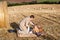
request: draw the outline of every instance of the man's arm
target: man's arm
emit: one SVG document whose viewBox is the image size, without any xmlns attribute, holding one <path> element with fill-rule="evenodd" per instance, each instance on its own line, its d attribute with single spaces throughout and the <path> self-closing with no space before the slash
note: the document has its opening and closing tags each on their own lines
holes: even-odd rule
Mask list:
<svg viewBox="0 0 60 40">
<path fill-rule="evenodd" d="M 30 28 L 28 24 L 29 24 L 29 21 L 26 22 L 27 32 L 29 32 Z"/>
<path fill-rule="evenodd" d="M 35 24 L 34 23 L 30 21 L 30 23 L 33 27 Z"/>
<path fill-rule="evenodd" d="M 30 21 L 26 21 L 26 27 L 29 27 L 29 24 L 28 26 L 29 22 Z"/>
</svg>

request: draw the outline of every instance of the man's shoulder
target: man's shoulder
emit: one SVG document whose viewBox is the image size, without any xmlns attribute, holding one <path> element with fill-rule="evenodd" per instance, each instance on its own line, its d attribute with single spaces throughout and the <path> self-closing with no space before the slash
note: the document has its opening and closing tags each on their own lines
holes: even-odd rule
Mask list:
<svg viewBox="0 0 60 40">
<path fill-rule="evenodd" d="M 24 19 L 29 20 L 30 17 L 29 16 Z"/>
</svg>

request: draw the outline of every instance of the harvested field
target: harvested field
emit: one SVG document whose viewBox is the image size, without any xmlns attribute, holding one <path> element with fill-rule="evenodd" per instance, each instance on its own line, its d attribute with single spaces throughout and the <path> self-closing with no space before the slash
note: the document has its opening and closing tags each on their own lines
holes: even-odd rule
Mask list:
<svg viewBox="0 0 60 40">
<path fill-rule="evenodd" d="M 4 30 L 6 29 L 2 30 L 1 29 L 0 36 L 0 40 L 55 40 L 60 40 L 60 5 L 58 4 L 40 4 L 36 5 L 30 5 L 16 6 L 8 7 L 9 20 L 9 24 L 13 22 L 16 22 L 17 23 L 27 16 L 31 15 L 32 13 L 35 17 L 35 18 L 33 22 L 36 24 L 41 25 L 43 28 L 45 32 L 46 33 L 48 34 L 46 36 L 45 39 L 43 39 L 45 38 L 41 36 L 39 37 L 33 38 L 35 37 L 31 38 L 21 38 L 17 37 L 15 33 L 10 33 L 6 31 Z M 10 25 L 9 28 L 10 29 L 11 29 Z"/>
</svg>

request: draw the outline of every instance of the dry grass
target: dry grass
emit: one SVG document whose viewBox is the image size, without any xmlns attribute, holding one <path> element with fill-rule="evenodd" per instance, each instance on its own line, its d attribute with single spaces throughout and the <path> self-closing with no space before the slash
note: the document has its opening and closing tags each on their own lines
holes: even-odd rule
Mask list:
<svg viewBox="0 0 60 40">
<path fill-rule="evenodd" d="M 46 4 L 38 4 L 38 5 L 24 5 L 24 6 L 13 6 L 13 7 L 8 7 L 8 13 L 9 13 L 9 23 L 15 22 L 17 23 L 22 20 L 23 18 L 25 18 L 26 16 L 28 16 L 32 14 L 35 16 L 34 22 L 35 24 L 41 25 L 46 33 L 49 34 L 48 37 L 46 37 L 47 38 L 47 40 L 49 40 L 49 38 L 48 37 L 52 38 L 52 39 L 50 39 L 50 40 L 53 40 L 54 39 L 55 40 L 54 38 L 56 38 L 57 40 L 60 40 L 60 5 L 59 4 L 56 5 L 56 4 L 53 5 L 53 4 L 51 5 L 48 4 L 46 5 Z M 44 40 L 44 38 L 41 36 L 39 38 L 37 37 L 37 38 L 18 38 L 15 33 L 9 33 L 4 31 L 0 32 L 0 34 L 1 36 L 0 37 L 1 40 Z M 55 37 L 53 38 L 53 37 Z M 9 27 L 10 28 L 10 27 Z"/>
</svg>

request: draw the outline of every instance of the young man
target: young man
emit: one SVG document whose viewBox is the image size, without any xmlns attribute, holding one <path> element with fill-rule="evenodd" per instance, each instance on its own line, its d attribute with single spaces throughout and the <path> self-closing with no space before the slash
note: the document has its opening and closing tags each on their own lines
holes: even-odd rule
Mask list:
<svg viewBox="0 0 60 40">
<path fill-rule="evenodd" d="M 25 18 L 20 22 L 20 26 L 19 26 L 21 30 L 17 31 L 20 33 L 24 33 L 26 34 L 29 33 L 33 33 L 29 31 L 30 29 L 30 28 L 29 24 L 34 25 L 32 21 L 33 21 L 34 17 L 34 15 L 31 15 Z"/>
</svg>

